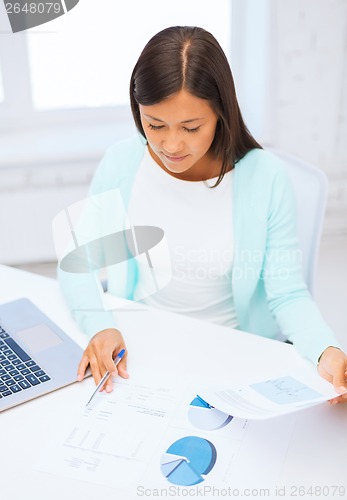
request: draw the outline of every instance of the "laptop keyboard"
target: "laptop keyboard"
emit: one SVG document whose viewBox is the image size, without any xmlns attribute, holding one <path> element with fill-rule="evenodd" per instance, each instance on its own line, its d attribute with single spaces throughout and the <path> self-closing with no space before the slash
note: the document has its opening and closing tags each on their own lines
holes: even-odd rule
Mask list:
<svg viewBox="0 0 347 500">
<path fill-rule="evenodd" d="M 50 380 L 50 378 L 45 372 L 14 340 L 0 325 L 0 399 L 27 389 Z"/>
</svg>

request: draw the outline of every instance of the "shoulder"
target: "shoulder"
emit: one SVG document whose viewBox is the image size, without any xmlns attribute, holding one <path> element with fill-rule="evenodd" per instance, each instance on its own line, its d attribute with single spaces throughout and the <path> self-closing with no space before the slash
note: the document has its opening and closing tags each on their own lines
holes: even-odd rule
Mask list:
<svg viewBox="0 0 347 500">
<path fill-rule="evenodd" d="M 253 149 L 246 154 L 243 158 L 236 163 L 235 170 L 235 196 L 239 203 L 248 205 L 253 208 L 257 218 L 266 219 L 268 215 L 273 209 L 282 205 L 287 205 L 287 207 L 293 207 L 295 203 L 293 189 L 288 173 L 287 168 L 282 161 L 276 155 L 269 151 L 260 149 Z"/>
<path fill-rule="evenodd" d="M 146 142 L 144 138 L 138 134 L 135 135 L 116 143 L 107 148 L 100 163 L 94 175 L 91 189 L 95 192 L 116 187 L 125 180 L 132 178 L 136 173 L 144 154 L 146 146 Z"/>
<path fill-rule="evenodd" d="M 255 148 L 250 151 L 242 158 L 237 162 L 235 167 L 238 175 L 248 180 L 252 177 L 266 182 L 278 176 L 285 175 L 286 171 L 285 167 L 280 159 L 276 155 L 269 151 L 263 149 Z"/>
<path fill-rule="evenodd" d="M 135 160 L 142 157 L 146 146 L 146 142 L 144 138 L 138 134 L 135 135 L 123 140 L 116 143 L 107 148 L 102 161 L 108 161 L 110 162 L 117 161 L 125 159 L 127 163 Z"/>
</svg>

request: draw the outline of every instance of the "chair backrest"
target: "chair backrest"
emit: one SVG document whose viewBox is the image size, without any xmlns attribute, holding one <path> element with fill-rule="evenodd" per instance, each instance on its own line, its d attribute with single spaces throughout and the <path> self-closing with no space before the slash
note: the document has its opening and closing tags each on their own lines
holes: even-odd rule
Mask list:
<svg viewBox="0 0 347 500">
<path fill-rule="evenodd" d="M 281 151 L 275 150 L 271 151 L 282 160 L 289 174 L 297 200 L 297 221 L 299 245 L 302 252 L 302 261 L 304 278 L 309 290 L 313 295 L 316 269 L 318 260 L 320 243 L 325 212 L 328 189 L 328 181 L 326 175 L 316 167 L 291 155 Z"/>
</svg>

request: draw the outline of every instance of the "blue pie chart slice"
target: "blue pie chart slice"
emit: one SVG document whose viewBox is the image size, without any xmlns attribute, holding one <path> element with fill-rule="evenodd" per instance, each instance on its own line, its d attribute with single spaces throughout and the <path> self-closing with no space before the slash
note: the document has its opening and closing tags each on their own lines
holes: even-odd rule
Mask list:
<svg viewBox="0 0 347 500">
<path fill-rule="evenodd" d="M 205 408 L 209 409 L 213 407 L 212 406 L 204 400 L 198 395 L 192 400 L 193 401 L 189 404 L 192 406 Z"/>
<path fill-rule="evenodd" d="M 188 417 L 192 425 L 200 429 L 209 430 L 217 430 L 222 428 L 229 424 L 233 418 L 233 416 L 227 414 L 213 407 L 203 400 L 200 396 L 196 396 L 190 404 L 188 411 Z"/>
<path fill-rule="evenodd" d="M 169 476 L 180 464 L 181 466 L 182 461 L 184 461 L 184 459 L 180 458 L 180 459 L 161 464 L 161 470 L 165 477 Z"/>
<path fill-rule="evenodd" d="M 184 486 L 192 486 L 201 483 L 206 478 L 202 477 L 206 475 L 214 468 L 217 456 L 217 452 L 215 447 L 209 440 L 194 436 L 187 436 L 176 441 L 170 446 L 162 457 L 161 464 L 161 472 L 168 481 L 174 484 Z"/>
<path fill-rule="evenodd" d="M 204 480 L 202 476 L 197 472 L 186 462 L 182 460 L 182 462 L 179 467 L 176 468 L 167 478 L 170 482 L 176 485 L 187 486 L 191 486 L 196 485 L 200 483 Z"/>
</svg>

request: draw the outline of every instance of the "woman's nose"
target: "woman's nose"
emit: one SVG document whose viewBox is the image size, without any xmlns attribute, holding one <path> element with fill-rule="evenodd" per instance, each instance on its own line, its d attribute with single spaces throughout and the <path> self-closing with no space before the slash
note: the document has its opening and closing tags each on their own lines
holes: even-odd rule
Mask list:
<svg viewBox="0 0 347 500">
<path fill-rule="evenodd" d="M 175 132 L 168 132 L 164 139 L 163 140 L 162 146 L 163 148 L 166 152 L 171 154 L 176 153 L 181 151 L 183 143 L 181 138 L 179 134 Z"/>
</svg>

